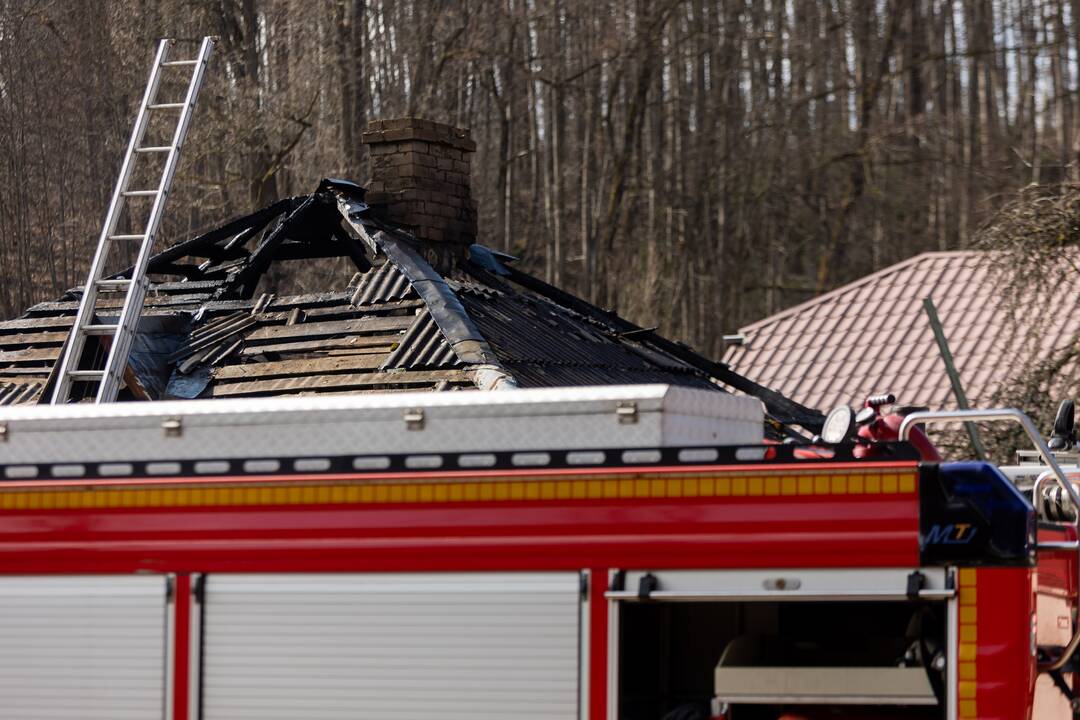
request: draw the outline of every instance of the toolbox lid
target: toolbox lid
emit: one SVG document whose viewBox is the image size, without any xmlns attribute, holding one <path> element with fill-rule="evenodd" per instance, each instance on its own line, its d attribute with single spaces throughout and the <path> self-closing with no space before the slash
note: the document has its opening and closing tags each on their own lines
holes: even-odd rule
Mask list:
<svg viewBox="0 0 1080 720">
<path fill-rule="evenodd" d="M 763 407 L 757 399 L 715 391 L 655 384 L 518 390 L 490 393 L 456 392 L 250 399 L 9 407 L 0 412 L 0 464 L 123 461 L 169 458 L 232 458 L 334 454 L 419 453 L 597 448 L 654 448 L 705 445 L 749 445 L 763 442 Z"/>
</svg>

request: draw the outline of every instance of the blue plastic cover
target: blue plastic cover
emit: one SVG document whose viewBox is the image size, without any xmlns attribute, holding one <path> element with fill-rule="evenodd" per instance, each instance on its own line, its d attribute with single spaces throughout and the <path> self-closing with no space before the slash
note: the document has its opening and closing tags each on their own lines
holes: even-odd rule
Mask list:
<svg viewBox="0 0 1080 720">
<path fill-rule="evenodd" d="M 1031 565 L 1034 561 L 1036 515 L 1031 504 L 993 463 L 977 461 L 966 461 L 921 466 L 920 471 L 920 545 L 923 562 L 927 564 L 985 565 Z"/>
</svg>

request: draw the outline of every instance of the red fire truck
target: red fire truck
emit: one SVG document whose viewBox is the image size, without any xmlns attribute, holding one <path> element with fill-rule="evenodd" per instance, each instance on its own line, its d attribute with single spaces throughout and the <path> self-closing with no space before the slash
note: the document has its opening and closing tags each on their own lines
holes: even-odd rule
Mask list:
<svg viewBox="0 0 1080 720">
<path fill-rule="evenodd" d="M 715 392 L 649 385 L 557 390 L 49 406 L 5 410 L 0 428 L 0 718 L 442 718 L 588 718 L 595 720 L 838 718 L 1055 719 L 1073 718 L 1078 553 L 1071 465 L 1057 460 L 1028 420 L 1015 411 L 910 414 L 899 423 L 896 441 L 855 439 L 851 418 L 840 412 L 812 444 L 765 444 L 759 401 Z M 1021 421 L 1039 452 L 1036 462 L 1002 468 L 983 462 L 936 462 L 908 439 L 920 424 L 964 419 Z"/>
</svg>

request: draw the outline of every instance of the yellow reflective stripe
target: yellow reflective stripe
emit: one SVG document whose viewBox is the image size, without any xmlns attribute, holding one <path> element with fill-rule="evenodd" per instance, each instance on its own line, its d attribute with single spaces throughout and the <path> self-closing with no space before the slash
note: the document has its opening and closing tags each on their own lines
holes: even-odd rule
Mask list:
<svg viewBox="0 0 1080 720">
<path fill-rule="evenodd" d="M 963 568 L 958 570 L 958 602 L 959 646 L 957 651 L 959 684 L 958 688 L 960 720 L 976 720 L 978 716 L 977 693 L 978 686 L 977 679 L 978 651 L 977 644 L 978 631 L 977 626 L 978 615 L 977 608 L 978 592 L 977 588 L 978 570 L 973 568 Z"/>
<path fill-rule="evenodd" d="M 742 476 L 623 476 L 523 479 L 499 477 L 459 481 L 386 482 L 357 480 L 232 486 L 226 485 L 106 487 L 18 490 L 0 490 L 0 510 L 16 510 L 270 505 L 291 504 L 374 504 L 393 503 L 522 502 L 580 499 L 773 497 L 778 496 L 880 494 L 888 489 L 889 494 L 910 495 L 916 490 L 915 474 L 899 475 L 848 475 L 830 476 L 765 474 Z"/>
</svg>

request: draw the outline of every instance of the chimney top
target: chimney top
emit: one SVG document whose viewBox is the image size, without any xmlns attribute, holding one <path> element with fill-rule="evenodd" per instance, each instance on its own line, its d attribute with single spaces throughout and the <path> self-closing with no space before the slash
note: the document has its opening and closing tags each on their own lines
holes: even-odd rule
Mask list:
<svg viewBox="0 0 1080 720">
<path fill-rule="evenodd" d="M 371 144 L 416 140 L 447 145 L 465 152 L 474 152 L 476 147 L 468 129 L 462 129 L 424 119 L 406 118 L 370 121 L 362 137 L 362 143 Z"/>
<path fill-rule="evenodd" d="M 366 199 L 378 216 L 412 232 L 428 261 L 444 273 L 466 254 L 468 246 L 477 240 L 477 213 L 470 195 L 470 155 L 476 147 L 467 131 L 416 117 L 371 121 L 361 140 L 370 147 L 370 178 Z"/>
</svg>

